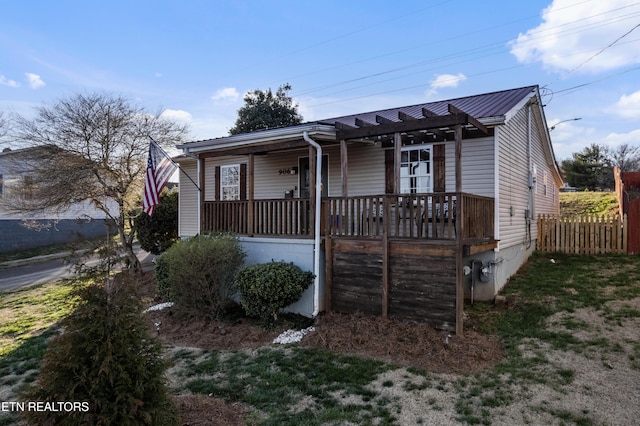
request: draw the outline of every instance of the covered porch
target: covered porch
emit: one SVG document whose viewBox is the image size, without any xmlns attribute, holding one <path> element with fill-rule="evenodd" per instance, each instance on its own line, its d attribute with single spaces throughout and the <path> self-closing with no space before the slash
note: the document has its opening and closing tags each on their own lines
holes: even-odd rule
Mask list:
<svg viewBox="0 0 640 426">
<path fill-rule="evenodd" d="M 323 257 L 325 309 L 337 309 L 367 307 L 369 311 L 385 316 L 400 315 L 412 318 L 423 316 L 443 328 L 462 333 L 464 295 L 463 258 L 496 248 L 494 198 L 462 192 L 462 141 L 472 144 L 474 138 L 492 136 L 493 132 L 473 117 L 449 104 L 447 114 L 440 115 L 423 108 L 421 118 L 399 111 L 393 120 L 387 111 L 384 115 L 343 117 L 334 121 L 261 132 L 260 137 L 251 135 L 226 138 L 213 149 L 209 145 L 199 153 L 195 143 L 192 153 L 197 155 L 201 183 L 206 181 L 204 160 L 213 157 L 247 158 L 241 166 L 239 200 L 223 200 L 216 186 L 214 200 L 206 200 L 200 195 L 200 232 L 228 231 L 244 237 L 314 240 Z M 255 189 L 256 159 L 263 155 L 292 152 L 308 152 L 308 181 L 312 183 L 304 196 L 262 199 Z M 384 193 L 349 195 L 349 157 L 351 146 L 384 151 L 384 163 L 377 166 L 385 178 Z M 429 192 L 420 192 L 402 185 L 403 149 L 415 145 L 430 144 L 434 171 Z M 322 176 L 323 149 L 339 153 L 340 174 L 338 196 L 334 179 L 332 197 L 323 192 Z M 449 173 L 455 172 L 455 191 L 446 191 L 444 148 L 447 143 L 455 147 Z"/>
</svg>

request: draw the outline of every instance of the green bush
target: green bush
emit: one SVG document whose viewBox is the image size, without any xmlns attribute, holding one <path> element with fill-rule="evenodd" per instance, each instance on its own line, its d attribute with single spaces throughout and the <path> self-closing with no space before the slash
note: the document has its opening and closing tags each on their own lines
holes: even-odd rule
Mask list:
<svg viewBox="0 0 640 426">
<path fill-rule="evenodd" d="M 165 190 L 160 195 L 159 203 L 155 208 L 154 212 L 151 217 L 142 212 L 137 216 L 135 221 L 136 229 L 136 235 L 142 249 L 151 253 L 157 255 L 165 251 L 178 240 L 178 193 Z"/>
<path fill-rule="evenodd" d="M 109 280 L 107 285 L 94 284 L 75 290 L 81 301 L 77 309 L 60 323 L 64 331 L 51 340 L 43 360 L 37 381 L 20 395 L 23 401 L 36 401 L 57 404 L 61 402 L 83 404 L 75 407 L 67 405 L 64 409 L 41 411 L 31 410 L 23 412 L 31 424 L 98 425 L 177 425 L 177 412 L 170 398 L 166 387 L 164 375 L 167 366 L 162 357 L 162 344 L 148 332 L 148 327 L 142 320 L 142 305 L 136 292 L 137 284 L 130 276 L 123 274 Z"/>
<path fill-rule="evenodd" d="M 277 320 L 278 311 L 299 299 L 304 291 L 311 283 L 314 277 L 313 273 L 303 271 L 292 263 L 271 261 L 272 262 L 244 267 L 236 276 L 236 282 L 241 294 L 241 304 L 247 315 L 257 317 L 266 322 Z"/>
<path fill-rule="evenodd" d="M 159 293 L 170 298 L 174 303 L 174 309 L 178 315 L 195 317 L 209 320 L 219 318 L 235 293 L 234 277 L 244 260 L 245 255 L 236 237 L 226 234 L 212 236 L 200 235 L 183 241 L 179 241 L 156 259 L 156 264 L 160 269 L 156 276 L 156 282 Z"/>
</svg>

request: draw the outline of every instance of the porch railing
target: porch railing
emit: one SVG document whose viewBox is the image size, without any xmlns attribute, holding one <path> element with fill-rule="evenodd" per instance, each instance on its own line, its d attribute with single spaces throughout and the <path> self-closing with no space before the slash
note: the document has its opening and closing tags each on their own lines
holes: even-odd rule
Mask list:
<svg viewBox="0 0 640 426">
<path fill-rule="evenodd" d="M 290 236 L 305 238 L 310 236 L 311 229 L 310 218 L 310 199 L 271 199 L 269 200 L 239 201 L 209 201 L 204 203 L 203 220 L 203 232 L 222 231 L 231 232 L 241 235 Z"/>
<path fill-rule="evenodd" d="M 331 236 L 364 237 L 378 238 L 386 231 L 389 237 L 394 238 L 447 240 L 456 240 L 456 222 L 462 219 L 462 239 L 488 239 L 494 237 L 494 199 L 465 193 L 427 193 L 423 194 L 397 194 L 373 196 L 327 198 L 323 219 L 329 221 L 325 224 Z"/>
<path fill-rule="evenodd" d="M 381 238 L 385 231 L 390 238 L 456 240 L 456 222 L 461 219 L 462 239 L 489 239 L 494 237 L 494 199 L 465 193 L 430 193 L 426 194 L 393 194 L 351 197 L 333 197 L 324 199 L 321 214 L 321 232 L 334 236 L 373 238 Z M 309 199 L 273 199 L 248 201 L 217 201 L 205 202 L 203 216 L 203 232 L 228 231 L 242 235 L 308 238 L 312 237 L 311 206 Z"/>
</svg>

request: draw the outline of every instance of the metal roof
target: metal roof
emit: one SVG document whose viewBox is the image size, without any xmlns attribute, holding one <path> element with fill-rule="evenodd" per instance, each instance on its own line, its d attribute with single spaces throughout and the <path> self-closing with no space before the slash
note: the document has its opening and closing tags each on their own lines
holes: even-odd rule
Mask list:
<svg viewBox="0 0 640 426">
<path fill-rule="evenodd" d="M 414 105 L 356 114 L 349 115 L 316 121 L 319 123 L 335 125 L 337 122 L 356 127 L 356 118 L 374 124 L 376 123 L 376 116 L 380 116 L 395 122 L 400 122 L 399 111 L 416 118 L 423 118 L 423 107 L 438 115 L 448 115 L 448 105 L 450 104 L 462 110 L 466 113 L 478 119 L 503 116 L 521 101 L 537 89 L 537 86 L 528 86 L 519 88 L 475 95 Z"/>
</svg>

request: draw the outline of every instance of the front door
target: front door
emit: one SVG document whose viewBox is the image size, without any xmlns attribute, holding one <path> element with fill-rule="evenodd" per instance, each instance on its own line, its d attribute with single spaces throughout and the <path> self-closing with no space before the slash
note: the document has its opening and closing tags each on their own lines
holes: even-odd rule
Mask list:
<svg viewBox="0 0 640 426">
<path fill-rule="evenodd" d="M 309 157 L 301 157 L 299 160 L 299 189 L 300 187 L 299 196 L 301 198 L 309 198 L 310 179 L 309 162 Z M 322 197 L 328 196 L 328 155 L 323 155 L 322 160 Z"/>
</svg>

